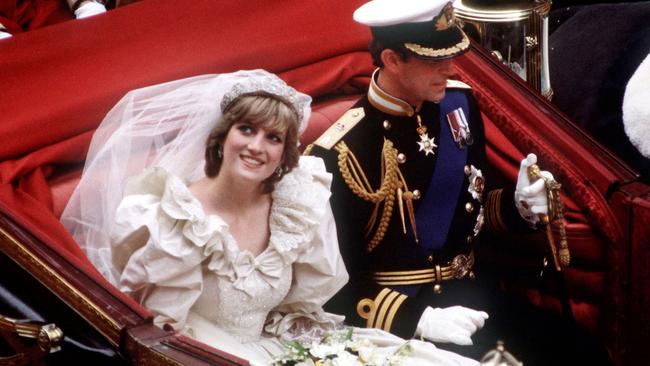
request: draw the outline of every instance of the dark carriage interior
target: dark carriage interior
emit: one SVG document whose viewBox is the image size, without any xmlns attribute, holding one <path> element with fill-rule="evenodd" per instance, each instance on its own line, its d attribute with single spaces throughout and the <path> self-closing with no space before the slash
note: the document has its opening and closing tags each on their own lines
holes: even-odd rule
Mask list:
<svg viewBox="0 0 650 366">
<path fill-rule="evenodd" d="M 650 52 L 650 1 L 624 2 L 594 2 L 570 1 L 554 1 L 553 9 L 550 14 L 549 39 L 550 76 L 554 92 L 553 103 L 572 120 L 641 174 L 641 179 L 646 183 L 650 182 L 650 159 L 640 153 L 630 142 L 623 129 L 622 104 L 626 85 L 630 78 Z"/>
<path fill-rule="evenodd" d="M 193 75 L 262 67 L 278 73 L 291 84 L 315 97 L 313 117 L 301 143 L 306 146 L 341 115 L 365 89 L 372 66 L 365 50 L 369 34 L 348 19 L 359 0 L 335 8 L 322 1 L 287 8 L 287 13 L 296 17 L 326 8 L 333 19 L 321 22 L 297 21 L 284 31 L 293 35 L 310 28 L 310 36 L 292 38 L 268 36 L 280 21 L 272 16 L 273 7 L 220 7 L 220 12 L 244 12 L 257 21 L 241 30 L 230 23 L 227 34 L 214 35 L 221 29 L 208 14 L 216 8 L 210 1 L 199 1 L 181 10 L 172 2 L 140 2 L 113 9 L 110 17 L 65 22 L 26 32 L 0 46 L 1 71 L 0 105 L 7 120 L 1 129 L 4 142 L 0 148 L 0 192 L 2 269 L 0 315 L 56 322 L 77 346 L 78 356 L 109 364 L 123 357 L 137 363 L 149 346 L 161 354 L 175 348 L 173 356 L 192 364 L 238 364 L 208 347 L 203 348 L 151 326 L 148 312 L 112 287 L 98 275 L 57 220 L 81 173 L 83 158 L 95 126 L 115 102 L 129 89 Z M 618 44 L 620 54 L 597 68 L 587 68 L 592 57 L 574 57 L 596 51 L 594 45 L 576 50 L 577 34 L 588 40 L 595 38 L 578 30 L 585 26 L 577 17 L 590 8 L 587 4 L 557 2 L 551 15 L 551 80 L 555 95 L 550 103 L 477 45 L 457 62 L 458 78 L 471 85 L 483 112 L 488 142 L 488 158 L 505 182 L 514 182 L 519 160 L 525 152 L 536 152 L 543 167 L 553 172 L 563 187 L 572 264 L 563 275 L 575 320 L 606 342 L 615 365 L 641 364 L 650 360 L 643 338 L 650 331 L 647 257 L 650 238 L 646 224 L 650 221 L 650 189 L 647 184 L 647 161 L 631 155 L 620 125 L 620 111 L 601 101 L 604 95 L 622 98 L 621 84 L 634 66 L 627 52 L 643 42 L 632 31 L 624 44 L 616 31 L 600 43 Z M 543 236 L 511 237 L 504 254 L 488 258 L 504 271 L 504 288 L 521 294 L 535 304 L 562 312 L 556 279 L 547 273 L 540 278 L 539 252 L 546 249 Z M 5 332 L 0 357 L 35 349 L 33 343 L 17 340 Z M 224 54 L 224 47 L 234 39 L 253 40 L 260 46 L 251 48 L 243 41 Z M 44 353 L 38 361 L 56 364 L 67 356 Z M 597 14 L 623 11 L 624 4 L 603 6 Z M 647 1 L 628 5 L 647 12 Z M 191 29 L 181 36 L 172 30 Z M 337 45 L 330 40 L 336 29 Z M 42 68 L 45 58 L 52 65 Z M 30 297 L 21 295 L 29 288 Z M 8 277 L 22 280 L 7 282 Z"/>
</svg>

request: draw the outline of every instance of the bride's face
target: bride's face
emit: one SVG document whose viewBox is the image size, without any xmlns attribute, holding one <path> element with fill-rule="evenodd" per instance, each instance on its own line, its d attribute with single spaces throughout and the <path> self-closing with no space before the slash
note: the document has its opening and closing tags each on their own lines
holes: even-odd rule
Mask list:
<svg viewBox="0 0 650 366">
<path fill-rule="evenodd" d="M 286 131 L 270 129 L 262 124 L 253 124 L 246 122 L 237 122 L 230 128 L 223 145 L 223 159 L 220 174 L 225 174 L 237 179 L 243 179 L 253 184 L 260 184 L 266 179 L 273 174 L 281 162 L 285 144 Z"/>
</svg>

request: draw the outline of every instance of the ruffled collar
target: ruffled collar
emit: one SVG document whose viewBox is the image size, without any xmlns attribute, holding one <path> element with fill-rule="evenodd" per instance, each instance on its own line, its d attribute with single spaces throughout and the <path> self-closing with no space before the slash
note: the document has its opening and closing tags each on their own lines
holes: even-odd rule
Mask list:
<svg viewBox="0 0 650 366">
<path fill-rule="evenodd" d="M 331 175 L 326 172 L 322 160 L 314 157 L 301 157 L 299 165 L 278 182 L 272 194 L 271 216 L 269 222 L 271 234 L 268 247 L 257 257 L 245 250 L 241 250 L 229 230 L 228 224 L 219 216 L 205 214 L 201 204 L 193 195 L 186 184 L 177 176 L 167 173 L 164 191 L 161 198 L 161 208 L 166 215 L 173 219 L 183 221 L 182 232 L 185 238 L 196 247 L 202 248 L 203 254 L 208 259 L 207 268 L 218 275 L 228 277 L 238 289 L 251 294 L 247 289 L 252 288 L 254 281 L 261 279 L 273 286 L 277 286 L 285 266 L 292 264 L 300 254 L 308 248 L 318 228 L 319 223 L 326 212 Z M 188 248 L 166 248 L 167 252 L 180 254 L 194 249 Z"/>
</svg>

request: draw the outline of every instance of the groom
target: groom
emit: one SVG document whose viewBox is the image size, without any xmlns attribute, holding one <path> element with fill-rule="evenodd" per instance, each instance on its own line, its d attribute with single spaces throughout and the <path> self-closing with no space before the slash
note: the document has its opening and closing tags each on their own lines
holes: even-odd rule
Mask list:
<svg viewBox="0 0 650 366">
<path fill-rule="evenodd" d="M 439 0 L 373 0 L 355 10 L 354 20 L 370 27 L 373 37 L 369 47 L 376 67 L 367 95 L 362 98 L 305 151 L 324 158 L 328 171 L 333 174 L 331 205 L 336 219 L 340 248 L 350 275 L 350 283 L 326 305 L 328 310 L 346 315 L 347 322 L 355 325 L 380 328 L 406 338 L 421 337 L 470 357 L 479 358 L 502 339 L 510 351 L 528 364 L 559 364 L 550 350 L 559 349 L 573 354 L 586 346 L 580 343 L 588 338 L 570 324 L 565 324 L 557 317 L 505 296 L 482 270 L 475 250 L 488 235 L 528 231 L 548 212 L 544 180 L 529 181 L 528 168 L 537 162 L 533 153 L 522 161 L 516 187 L 497 189 L 493 188 L 486 156 L 484 128 L 477 104 L 468 85 L 449 78 L 454 75 L 453 59 L 469 49 L 469 39 L 459 27 L 450 2 Z M 594 348 L 595 363 L 608 360 Z M 552 179 L 551 173 L 543 171 L 542 175 Z M 575 361 L 569 356 L 566 364 Z"/>
</svg>

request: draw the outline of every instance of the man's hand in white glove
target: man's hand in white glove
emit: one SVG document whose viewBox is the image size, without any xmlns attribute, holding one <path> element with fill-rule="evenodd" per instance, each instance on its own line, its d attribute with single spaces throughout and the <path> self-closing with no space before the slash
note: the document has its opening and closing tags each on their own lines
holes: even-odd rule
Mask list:
<svg viewBox="0 0 650 366">
<path fill-rule="evenodd" d="M 521 161 L 519 173 L 514 196 L 516 206 L 521 217 L 532 224 L 536 224 L 540 219 L 539 215 L 548 215 L 548 201 L 545 183 L 543 179 L 538 179 L 531 183 L 528 174 L 528 168 L 532 165 L 537 163 L 537 159 L 536 155 L 531 153 L 526 158 Z M 553 175 L 547 171 L 540 171 L 541 175 L 548 179 L 553 179 Z"/>
<path fill-rule="evenodd" d="M 444 343 L 452 343 L 460 345 L 473 345 L 471 337 L 478 329 L 482 328 L 489 315 L 485 312 L 475 310 L 461 306 L 453 306 L 446 308 L 437 308 L 427 307 L 423 313 L 418 323 L 415 335 L 420 336 L 430 341 Z"/>
<path fill-rule="evenodd" d="M 0 30 L 0 39 L 4 39 L 7 38 L 12 37 L 12 34 L 9 33 L 4 31 Z"/>
<path fill-rule="evenodd" d="M 106 12 L 106 9 L 104 5 L 96 2 L 90 1 L 85 1 L 74 11 L 76 19 L 80 19 L 85 18 Z"/>
</svg>

